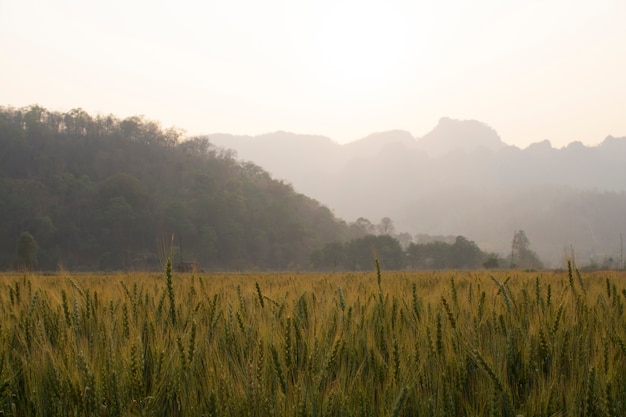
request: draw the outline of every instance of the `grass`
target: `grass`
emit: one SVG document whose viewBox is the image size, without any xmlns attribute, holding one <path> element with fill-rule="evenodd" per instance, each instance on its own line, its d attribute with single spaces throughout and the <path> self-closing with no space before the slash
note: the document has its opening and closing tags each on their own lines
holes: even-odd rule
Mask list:
<svg viewBox="0 0 626 417">
<path fill-rule="evenodd" d="M 166 274 L 76 275 L 39 276 L 6 274 L 0 277 L 0 407 L 1 415 L 190 416 L 618 416 L 626 415 L 626 334 L 624 273 L 600 272 L 581 275 L 575 271 L 531 273 L 513 272 L 387 272 L 326 274 L 173 274 L 169 268 Z"/>
</svg>

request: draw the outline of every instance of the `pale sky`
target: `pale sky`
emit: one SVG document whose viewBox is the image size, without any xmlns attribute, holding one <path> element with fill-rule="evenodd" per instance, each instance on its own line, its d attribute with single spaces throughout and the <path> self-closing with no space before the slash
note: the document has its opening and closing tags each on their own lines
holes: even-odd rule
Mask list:
<svg viewBox="0 0 626 417">
<path fill-rule="evenodd" d="M 626 0 L 305 0 L 222 0 L 218 1 L 164 0 L 0 0 L 0 105 L 17 107 L 38 104 L 51 110 L 64 111 L 80 107 L 92 114 L 139 115 L 196 134 L 224 133 L 256 135 L 280 130 L 325 135 L 343 144 L 375 132 L 402 128 L 419 137 L 432 130 L 441 117 L 479 120 L 493 127 L 505 142 L 522 147 L 547 139 L 557 148 L 577 140 L 593 146 L 609 135 L 626 136 Z"/>
</svg>

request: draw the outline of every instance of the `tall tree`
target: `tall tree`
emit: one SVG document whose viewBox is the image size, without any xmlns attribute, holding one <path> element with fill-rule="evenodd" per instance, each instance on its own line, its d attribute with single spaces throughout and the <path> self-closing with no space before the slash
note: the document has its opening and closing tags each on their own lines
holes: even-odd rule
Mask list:
<svg viewBox="0 0 626 417">
<path fill-rule="evenodd" d="M 375 227 L 369 219 L 363 217 L 359 217 L 351 226 L 356 230 L 358 234 L 362 236 L 375 233 Z"/>
<path fill-rule="evenodd" d="M 530 249 L 530 242 L 523 230 L 515 231 L 512 242 L 511 261 L 511 268 L 535 269 L 539 269 L 543 267 L 542 263 L 539 259 L 535 252 Z"/>
<path fill-rule="evenodd" d="M 455 242 L 451 247 L 451 266 L 455 268 L 477 268 L 481 266 L 484 258 L 484 254 L 476 244 L 476 243 L 462 236 L 458 236 L 455 241 Z"/>
<path fill-rule="evenodd" d="M 381 235 L 390 235 L 394 234 L 395 230 L 395 228 L 392 220 L 388 217 L 383 217 L 380 222 L 378 226 L 378 230 Z"/>
<path fill-rule="evenodd" d="M 18 269 L 22 269 L 29 270 L 33 269 L 36 264 L 38 247 L 36 240 L 29 232 L 23 232 L 18 238 L 16 250 L 16 261 Z"/>
</svg>

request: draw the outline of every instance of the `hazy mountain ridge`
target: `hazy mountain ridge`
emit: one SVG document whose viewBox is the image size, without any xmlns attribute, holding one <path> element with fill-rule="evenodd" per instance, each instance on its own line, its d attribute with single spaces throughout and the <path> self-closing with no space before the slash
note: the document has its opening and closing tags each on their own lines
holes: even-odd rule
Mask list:
<svg viewBox="0 0 626 417">
<path fill-rule="evenodd" d="M 494 129 L 480 122 L 473 120 L 468 120 L 460 121 L 443 117 L 432 131 L 421 137 L 418 141 L 419 148 L 425 150 L 431 157 L 439 157 L 456 150 L 462 150 L 470 152 L 475 150 L 484 149 L 494 151 L 500 150 L 506 146 Z"/>
<path fill-rule="evenodd" d="M 476 121 L 461 121 L 443 118 L 432 131 L 418 139 L 403 131 L 380 132 L 342 146 L 328 138 L 281 133 L 282 142 L 274 139 L 272 134 L 246 139 L 234 136 L 210 136 L 210 140 L 219 146 L 235 149 L 241 159 L 254 161 L 277 177 L 291 182 L 296 190 L 312 197 L 333 209 L 338 216 L 350 221 L 362 216 L 375 221 L 389 215 L 395 222 L 398 230 L 419 233 L 465 235 L 486 249 L 505 252 L 516 229 L 524 229 L 539 254 L 550 264 L 558 264 L 567 248 L 573 246 L 581 259 L 619 256 L 619 234 L 626 231 L 626 219 L 618 213 L 626 213 L 626 138 L 608 137 L 597 146 L 587 146 L 577 141 L 557 150 L 547 140 L 535 143 L 523 149 L 506 144 L 491 127 Z M 288 140 L 289 146 L 276 145 Z"/>
</svg>

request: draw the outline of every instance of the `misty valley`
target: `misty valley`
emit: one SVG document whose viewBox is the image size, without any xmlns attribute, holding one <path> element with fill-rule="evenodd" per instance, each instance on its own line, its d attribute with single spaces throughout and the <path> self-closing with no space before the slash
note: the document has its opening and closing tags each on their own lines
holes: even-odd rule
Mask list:
<svg viewBox="0 0 626 417">
<path fill-rule="evenodd" d="M 92 116 L 79 109 L 63 113 L 35 107 L 0 109 L 0 191 L 4 197 L 0 203 L 0 269 L 78 270 L 161 270 L 164 259 L 206 270 L 371 270 L 375 257 L 388 269 L 562 268 L 568 258 L 587 268 L 622 268 L 626 205 L 625 180 L 626 139 L 609 138 L 594 148 L 575 143 L 558 151 L 545 142 L 521 150 L 504 144 L 493 129 L 479 122 L 442 119 L 434 130 L 418 140 L 401 131 L 381 133 L 342 146 L 322 137 L 297 135 L 282 132 L 256 137 L 220 135 L 188 137 L 179 129 L 162 129 L 159 123 L 139 117 Z"/>
</svg>

